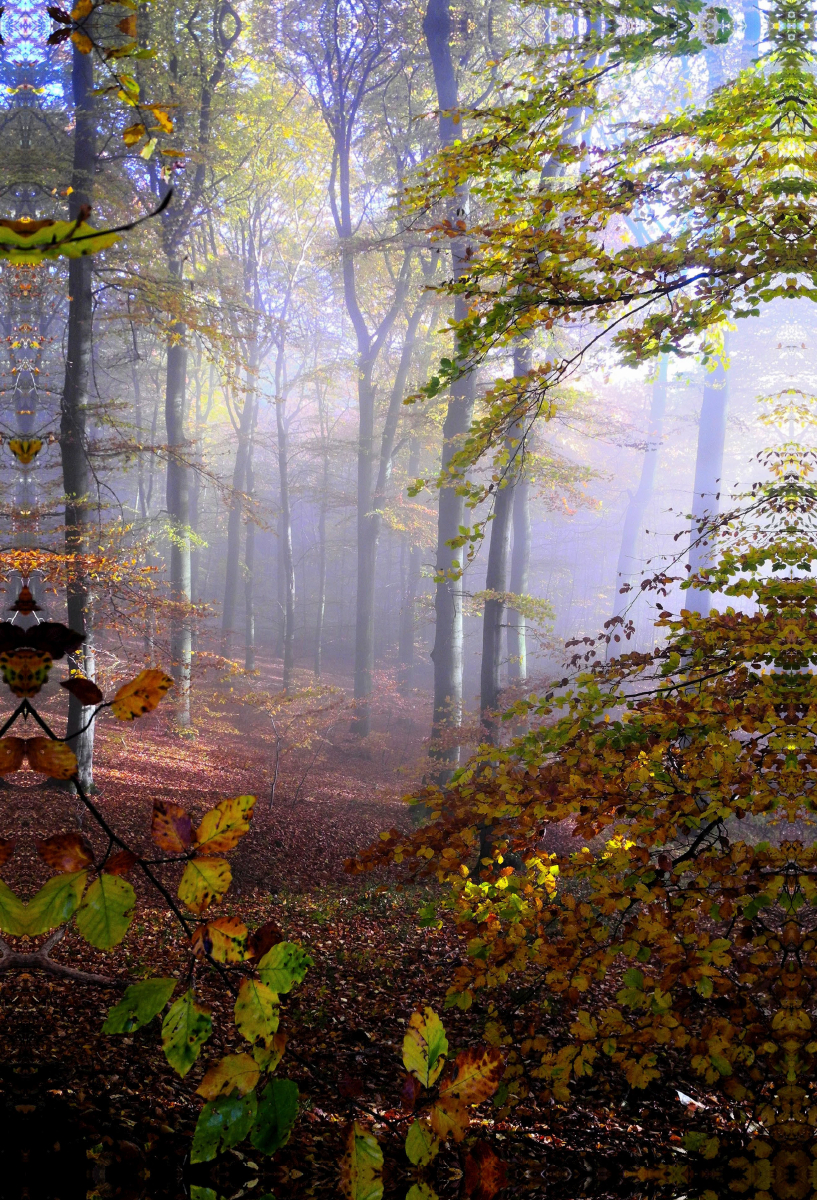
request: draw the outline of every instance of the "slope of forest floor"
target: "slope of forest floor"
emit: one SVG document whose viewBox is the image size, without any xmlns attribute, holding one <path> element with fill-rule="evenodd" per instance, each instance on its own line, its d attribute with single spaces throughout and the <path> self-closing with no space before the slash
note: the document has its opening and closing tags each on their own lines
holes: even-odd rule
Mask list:
<svg viewBox="0 0 817 1200">
<path fill-rule="evenodd" d="M 303 985 L 287 998 L 284 1023 L 290 1040 L 280 1072 L 297 1080 L 305 1106 L 291 1143 L 269 1164 L 230 1151 L 214 1168 L 186 1168 L 185 1157 L 200 1103 L 193 1093 L 207 1061 L 230 1049 L 217 1016 L 232 1000 L 204 979 L 202 991 L 213 1008 L 216 1032 L 193 1071 L 181 1081 L 164 1061 L 156 1022 L 129 1037 L 103 1037 L 99 1028 L 118 991 L 38 974 L 5 975 L 0 991 L 4 1053 L 0 1076 L 6 1119 L 0 1145 L 32 1197 L 187 1195 L 191 1181 L 221 1194 L 332 1195 L 336 1191 L 344 1128 L 352 1118 L 371 1124 L 392 1150 L 385 1194 L 404 1196 L 415 1178 L 392 1131 L 401 1114 L 401 1046 L 407 1020 L 415 1007 L 431 1004 L 443 1015 L 452 1049 L 481 1040 L 486 1014 L 477 1004 L 467 1013 L 443 1009 L 444 996 L 462 948 L 452 928 L 421 929 L 416 915 L 429 896 L 427 888 L 399 889 L 393 879 L 352 879 L 343 871 L 343 861 L 389 826 L 408 826 L 411 815 L 403 800 L 420 737 L 405 724 L 396 747 L 361 748 L 345 737 L 289 754 L 270 805 L 274 741 L 259 714 L 240 718 L 228 708 L 199 708 L 192 735 L 181 735 L 160 713 L 136 725 L 103 725 L 97 744 L 97 805 L 115 828 L 146 849 L 153 800 L 170 798 L 198 815 L 226 796 L 251 793 L 259 797 L 252 833 L 232 856 L 235 883 L 222 910 L 255 926 L 273 919 L 287 938 L 302 941 L 315 961 Z M 500 1159 L 514 1194 L 538 1194 L 548 1167 L 549 1195 L 578 1196 L 576 1171 L 597 1176 L 596 1195 L 613 1194 L 623 1179 L 619 1167 L 666 1141 L 667 1131 L 685 1114 L 671 1090 L 638 1113 L 589 1085 L 582 1104 L 569 1113 L 532 1100 L 518 1109 L 513 1124 L 482 1121 L 475 1131 Z M 145 893 L 136 921 L 123 945 L 106 955 L 96 953 L 69 932 L 53 954 L 59 961 L 121 979 L 182 972 L 187 955 L 169 916 Z M 47 876 L 29 837 L 76 829 L 80 818 L 75 797 L 33 786 L 6 791 L 7 809 L 20 837 L 18 851 L 3 871 L 9 885 L 28 892 Z M 479 1153 L 470 1145 L 442 1153 L 429 1180 L 439 1195 L 469 1195 L 489 1200 L 501 1179 L 481 1180 Z M 83 831 L 103 848 L 89 820 Z M 570 1156 L 549 1161 L 561 1146 Z"/>
</svg>

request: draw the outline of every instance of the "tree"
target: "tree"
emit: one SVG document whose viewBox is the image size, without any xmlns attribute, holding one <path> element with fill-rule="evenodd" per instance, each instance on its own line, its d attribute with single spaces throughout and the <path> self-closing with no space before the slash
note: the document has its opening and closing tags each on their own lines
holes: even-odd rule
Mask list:
<svg viewBox="0 0 817 1200">
<path fill-rule="evenodd" d="M 386 860 L 402 863 L 410 876 L 434 875 L 451 886 L 446 902 L 468 947 L 449 990 L 449 1002 L 466 1008 L 483 991 L 494 1037 L 506 1039 L 498 998 L 512 989 L 542 1013 L 560 1011 L 559 1031 L 529 1037 L 508 1056 L 509 1107 L 535 1086 L 564 1104 L 578 1081 L 601 1071 L 606 1059 L 635 1090 L 696 1080 L 730 1098 L 735 1121 L 789 1130 L 807 1120 L 802 1104 L 815 1053 L 810 1032 L 816 1015 L 811 980 L 817 969 L 813 914 L 817 852 L 807 835 L 817 811 L 814 799 L 817 607 L 810 570 L 817 559 L 817 491 L 808 479 L 816 464 L 812 455 L 791 444 L 763 459 L 770 472 L 736 507 L 709 522 L 708 534 L 718 546 L 718 561 L 684 585 L 749 601 L 748 610 L 661 612 L 656 625 L 668 640 L 652 654 L 633 652 L 559 682 L 545 697 L 516 707 L 542 722 L 504 752 L 491 747 L 460 771 L 446 790 L 428 789 L 418 798 L 432 811 L 429 823 L 408 836 L 393 831 L 351 869 Z M 573 854 L 547 852 L 548 831 L 567 819 L 583 845 Z M 652 582 L 660 598 L 671 582 L 664 573 Z M 491 831 L 489 852 L 480 830 Z M 511 851 L 521 869 L 506 865 Z M 423 915 L 434 921 L 434 904 Z"/>
</svg>

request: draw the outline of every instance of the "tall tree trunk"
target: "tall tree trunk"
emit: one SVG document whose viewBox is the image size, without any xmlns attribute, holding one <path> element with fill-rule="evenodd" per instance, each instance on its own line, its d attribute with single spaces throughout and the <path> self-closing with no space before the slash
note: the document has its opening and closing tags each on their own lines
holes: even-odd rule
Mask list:
<svg viewBox="0 0 817 1200">
<path fill-rule="evenodd" d="M 276 383 L 275 404 L 281 514 L 281 548 L 284 594 L 284 614 L 282 655 L 283 661 L 283 672 L 282 685 L 285 692 L 291 690 L 294 665 L 295 606 L 295 575 L 292 540 L 292 522 L 289 480 L 289 462 L 288 427 L 285 415 L 286 398 L 283 388 L 283 346 L 280 347 L 276 364 Z"/>
<path fill-rule="evenodd" d="M 242 520 L 242 495 L 244 491 L 256 408 L 255 388 L 257 357 L 253 347 L 247 377 L 247 389 L 240 417 L 236 453 L 232 479 L 232 493 L 228 521 L 225 587 L 222 614 L 221 646 L 223 654 L 229 654 L 236 623 L 236 607 L 240 569 L 240 555 Z"/>
<path fill-rule="evenodd" d="M 464 499 L 454 486 L 440 488 L 436 560 L 435 637 L 432 658 L 434 666 L 434 699 L 431 754 L 439 765 L 439 778 L 444 781 L 459 762 L 459 746 L 446 744 L 446 733 L 461 724 L 463 697 L 463 636 L 462 585 L 458 570 L 452 571 L 452 551 L 448 543 L 457 537 L 465 515 Z M 460 126 L 454 119 L 458 101 L 456 75 L 451 50 L 452 23 L 449 0 L 429 0 L 423 26 L 433 70 L 439 110 L 439 133 L 441 145 L 448 146 L 459 136 Z M 469 374 L 459 379 L 451 386 L 443 432 L 442 473 L 470 427 L 474 406 L 474 377 Z M 452 268 L 455 279 L 463 272 L 467 262 L 467 248 L 462 242 L 452 241 Z M 452 205 L 451 219 L 460 220 L 468 200 L 465 187 L 459 189 Z M 468 313 L 468 299 L 457 295 L 454 304 L 454 320 L 464 320 Z M 459 355 L 455 345 L 454 358 Z"/>
<path fill-rule="evenodd" d="M 71 564 L 73 557 L 87 553 L 91 478 L 87 450 L 87 416 L 91 375 L 92 335 L 92 272 L 90 256 L 69 260 L 69 317 L 64 386 L 61 409 L 61 450 L 63 483 L 65 494 L 65 545 L 70 574 L 67 590 L 67 613 L 69 626 L 87 637 L 83 648 L 69 660 L 72 668 L 93 679 L 95 670 L 91 623 L 88 577 Z M 72 184 L 69 212 L 71 219 L 77 219 L 82 208 L 91 204 L 96 153 L 93 90 L 93 58 L 72 48 L 72 88 L 75 118 Z M 72 740 L 78 763 L 78 775 L 83 788 L 90 789 L 93 784 L 93 725 L 81 732 L 91 713 L 70 695 L 66 736 Z"/>
<path fill-rule="evenodd" d="M 191 601 L 191 570 L 189 472 L 187 465 L 186 411 L 187 331 L 182 321 L 173 321 L 168 335 L 165 404 L 166 435 L 169 449 L 166 485 L 166 505 L 170 530 L 170 593 L 174 605 L 170 622 L 171 669 L 178 689 L 177 720 L 182 727 L 190 723 L 190 694 L 192 651 L 192 632 L 189 608 Z M 173 260 L 170 265 L 172 275 L 181 286 L 183 268 L 181 260 Z"/>
<path fill-rule="evenodd" d="M 524 454 L 513 471 L 513 511 L 512 515 L 513 539 L 510 570 L 510 592 L 516 595 L 527 595 L 531 540 L 530 515 L 530 486 L 524 474 Z M 509 679 L 518 683 L 527 679 L 527 637 L 526 618 L 517 610 L 511 609 L 507 615 L 507 638 L 509 665 Z M 514 349 L 514 377 L 520 379 L 526 377 L 532 368 L 532 345 L 528 338 L 518 341 Z"/>
<path fill-rule="evenodd" d="M 712 538 L 699 532 L 704 523 L 719 514 L 728 400 L 728 377 L 721 360 L 714 371 L 708 376 L 703 393 L 697 446 L 691 528 L 691 542 L 689 556 L 690 573 L 695 574 L 712 563 Z M 711 592 L 691 588 L 686 594 L 686 607 L 691 611 L 705 615 L 709 613 L 711 605 Z M 724 340 L 724 355 L 728 350 L 728 334 Z"/>
<path fill-rule="evenodd" d="M 412 689 L 415 652 L 416 604 L 421 575 L 422 561 L 422 548 L 412 542 L 408 547 L 403 584 L 398 643 L 398 686 L 401 693 L 406 694 Z M 411 441 L 409 453 L 408 474 L 410 479 L 416 478 L 419 470 L 420 456 L 419 439 L 415 436 Z"/>
<path fill-rule="evenodd" d="M 505 621 L 506 606 L 504 595 L 508 589 L 508 566 L 514 495 L 514 484 L 510 482 L 496 493 L 489 546 L 486 579 L 486 591 L 497 594 L 486 599 L 484 608 L 481 671 L 480 716 L 487 739 L 492 744 L 498 744 L 500 725 L 495 716 L 501 688 L 502 635 Z"/>
<path fill-rule="evenodd" d="M 668 356 L 663 354 L 659 360 L 658 373 L 653 383 L 647 435 L 648 439 L 642 463 L 641 474 L 636 491 L 630 495 L 625 515 L 617 566 L 614 616 L 621 616 L 628 606 L 630 599 L 628 592 L 621 594 L 621 588 L 637 573 L 636 564 L 637 539 L 642 527 L 645 513 L 653 494 L 655 477 L 660 449 L 666 407 Z"/>
<path fill-rule="evenodd" d="M 516 482 L 513 491 L 513 546 L 511 555 L 510 590 L 514 595 L 526 595 L 529 587 L 529 568 L 531 547 L 530 484 L 523 474 Z M 513 608 L 508 615 L 509 678 L 515 682 L 522 683 L 527 679 L 527 636 L 526 617 Z"/>
<path fill-rule="evenodd" d="M 325 420 L 325 414 L 322 398 L 319 393 L 319 415 L 323 455 L 321 488 L 318 524 L 318 580 L 313 669 L 316 680 L 320 680 L 322 671 L 322 646 L 325 615 L 327 564 L 326 520 L 327 518 L 329 473 L 328 432 Z"/>
<path fill-rule="evenodd" d="M 253 515 L 249 513 L 246 522 L 246 530 L 244 576 L 245 592 L 245 670 L 255 671 L 256 639 L 254 597 L 254 572 L 256 524 Z M 247 467 L 247 496 L 252 500 L 254 496 L 254 474 L 251 449 Z"/>
</svg>

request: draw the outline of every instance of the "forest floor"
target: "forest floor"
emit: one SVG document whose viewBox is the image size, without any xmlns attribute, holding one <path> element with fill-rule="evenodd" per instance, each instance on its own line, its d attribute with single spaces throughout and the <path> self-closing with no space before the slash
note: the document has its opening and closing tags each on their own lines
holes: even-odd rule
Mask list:
<svg viewBox="0 0 817 1200">
<path fill-rule="evenodd" d="M 452 969 L 463 949 L 451 927 L 421 929 L 417 917 L 429 890 L 396 888 L 396 880 L 349 877 L 343 862 L 388 827 L 409 827 L 412 813 L 402 799 L 421 763 L 422 705 L 407 706 L 361 748 L 339 722 L 329 736 L 282 752 L 275 796 L 270 803 L 276 741 L 267 715 L 216 695 L 198 700 L 193 732 L 182 736 L 162 710 L 132 725 L 103 721 L 96 747 L 97 806 L 113 827 L 147 850 L 152 801 L 162 798 L 183 804 L 195 817 L 226 796 L 251 793 L 259 797 L 251 833 L 231 856 L 235 883 L 222 910 L 256 926 L 273 919 L 287 938 L 303 942 L 315 962 L 302 985 L 286 999 L 284 1024 L 290 1040 L 279 1072 L 298 1081 L 304 1107 L 290 1144 L 270 1164 L 231 1151 L 213 1168 L 186 1168 L 185 1159 L 200 1103 L 194 1093 L 205 1064 L 233 1045 L 217 1019 L 232 999 L 205 979 L 202 992 L 213 1007 L 215 1032 L 200 1061 L 183 1081 L 169 1068 L 161 1051 L 157 1021 L 128 1037 L 104 1037 L 100 1026 L 118 991 L 34 973 L 3 975 L 0 990 L 1 1086 L 6 1114 L 0 1139 L 6 1177 L 24 1179 L 29 1197 L 182 1196 L 192 1182 L 214 1193 L 195 1193 L 196 1200 L 246 1195 L 335 1195 L 345 1126 L 354 1118 L 374 1127 L 387 1146 L 386 1195 L 404 1196 L 418 1177 L 401 1154 L 394 1129 L 401 1120 L 401 1044 L 412 1010 L 430 1004 L 443 1015 L 452 1050 L 481 1040 L 486 1014 L 476 1003 L 468 1013 L 442 1008 Z M 644 1155 L 684 1113 L 672 1089 L 642 1113 L 588 1085 L 584 1103 L 569 1112 L 529 1100 L 510 1122 L 481 1121 L 478 1142 L 442 1153 L 424 1185 L 438 1194 L 490 1200 L 506 1176 L 514 1195 L 538 1195 L 550 1155 L 548 1195 L 576 1197 L 577 1172 L 596 1175 L 595 1195 L 612 1194 L 621 1182 L 621 1165 Z M 125 943 L 109 954 L 96 953 L 69 931 L 54 952 L 54 959 L 121 980 L 182 971 L 187 952 L 167 915 L 147 893 Z M 8 884 L 27 892 L 48 875 L 34 853 L 33 838 L 79 828 L 77 798 L 55 790 L 24 786 L 3 791 L 9 836 L 20 836 L 18 850 L 2 872 Z M 93 844 L 98 840 L 88 819 L 82 828 Z M 560 1147 L 570 1154 L 556 1162 L 552 1154 Z"/>
</svg>

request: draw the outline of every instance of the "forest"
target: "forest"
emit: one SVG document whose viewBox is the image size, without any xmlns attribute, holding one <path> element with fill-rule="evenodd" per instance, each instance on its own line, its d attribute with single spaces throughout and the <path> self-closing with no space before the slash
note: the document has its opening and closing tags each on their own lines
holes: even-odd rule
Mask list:
<svg viewBox="0 0 817 1200">
<path fill-rule="evenodd" d="M 309 1200 L 700 1200 L 817 1199 L 817 364 L 817 11 L 804 1 L 617 0 L 76 0 L 75 6 L 11 0 L 0 11 L 0 675 L 0 1140 L 3 1194 L 33 1200 Z"/>
</svg>

